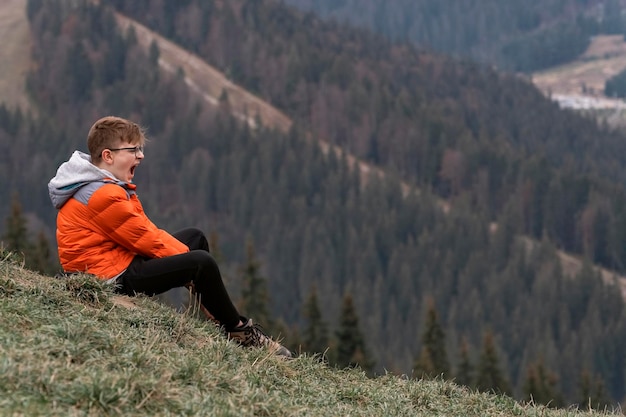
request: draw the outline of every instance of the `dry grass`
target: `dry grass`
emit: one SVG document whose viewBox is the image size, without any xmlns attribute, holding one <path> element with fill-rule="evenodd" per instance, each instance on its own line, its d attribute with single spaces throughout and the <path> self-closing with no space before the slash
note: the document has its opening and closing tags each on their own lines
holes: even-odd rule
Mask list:
<svg viewBox="0 0 626 417">
<path fill-rule="evenodd" d="M 87 276 L 57 279 L 38 275 L 24 269 L 5 256 L 0 258 L 0 402 L 0 415 L 57 416 L 87 416 L 114 415 L 137 416 L 173 415 L 192 416 L 326 416 L 330 415 L 353 416 L 597 416 L 614 414 L 570 409 L 554 410 L 539 406 L 518 403 L 507 397 L 475 392 L 446 381 L 420 381 L 392 375 L 369 378 L 358 369 L 342 370 L 326 366 L 318 360 L 304 356 L 291 360 L 283 360 L 262 349 L 243 349 L 224 339 L 214 325 L 199 320 L 188 314 L 179 314 L 147 297 L 134 298 L 132 310 L 117 303 L 117 297 L 106 284 L 99 283 Z"/>
<path fill-rule="evenodd" d="M 541 90 L 547 93 L 570 95 L 583 95 L 583 87 L 594 96 L 603 97 L 604 85 L 606 81 L 626 68 L 626 44 L 622 35 L 605 35 L 594 37 L 587 51 L 576 60 L 570 63 L 533 74 L 533 83 Z"/>
</svg>

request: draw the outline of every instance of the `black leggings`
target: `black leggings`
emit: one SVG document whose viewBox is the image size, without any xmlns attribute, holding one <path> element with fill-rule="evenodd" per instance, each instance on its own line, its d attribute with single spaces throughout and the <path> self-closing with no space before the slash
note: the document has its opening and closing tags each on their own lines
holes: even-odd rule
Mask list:
<svg viewBox="0 0 626 417">
<path fill-rule="evenodd" d="M 219 323 L 228 329 L 236 327 L 241 317 L 233 304 L 225 287 L 217 264 L 209 252 L 208 242 L 202 231 L 194 228 L 187 228 L 172 235 L 189 247 L 190 252 L 163 258 L 157 258 L 153 259 L 140 256 L 135 257 L 125 272 L 116 281 L 118 292 L 128 295 L 143 293 L 151 296 L 162 293 L 174 288 L 192 284 L 195 292 L 200 298 L 200 302 Z"/>
</svg>

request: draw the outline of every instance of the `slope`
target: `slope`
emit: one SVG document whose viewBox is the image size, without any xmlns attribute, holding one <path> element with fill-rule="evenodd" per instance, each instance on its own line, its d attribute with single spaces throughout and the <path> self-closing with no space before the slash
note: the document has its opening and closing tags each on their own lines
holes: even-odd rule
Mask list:
<svg viewBox="0 0 626 417">
<path fill-rule="evenodd" d="M 605 121 L 611 126 L 622 127 L 626 126 L 626 104 L 623 100 L 606 97 L 604 93 L 605 83 L 612 77 L 618 74 L 626 68 L 626 43 L 622 35 L 605 35 L 594 37 L 586 51 L 575 60 L 569 63 L 532 74 L 532 81 L 544 94 L 556 101 L 563 107 L 585 112 L 589 112 L 600 120 Z"/>
<path fill-rule="evenodd" d="M 569 95 L 575 95 L 586 94 L 598 97 L 604 97 L 604 85 L 606 81 L 626 68 L 626 43 L 622 35 L 606 35 L 594 37 L 588 49 L 579 57 L 570 63 L 535 73 L 532 77 L 535 85 L 546 93 Z"/>
<path fill-rule="evenodd" d="M 126 32 L 131 26 L 136 34 L 140 44 L 147 52 L 154 42 L 160 50 L 159 64 L 164 71 L 175 73 L 180 69 L 184 74 L 184 80 L 190 91 L 202 97 L 206 103 L 212 106 L 220 106 L 225 96 L 230 113 L 254 129 L 258 128 L 257 119 L 266 128 L 278 130 L 287 133 L 294 123 L 280 110 L 232 82 L 221 72 L 196 55 L 167 39 L 136 21 L 116 12 L 115 16 L 121 29 Z M 369 164 L 344 151 L 338 146 L 332 145 L 322 139 L 316 139 L 324 153 L 333 150 L 338 156 L 345 155 L 351 167 L 357 165 L 365 184 L 371 174 L 384 175 L 380 169 Z M 447 207 L 446 203 L 442 202 L 442 207 Z"/>
<path fill-rule="evenodd" d="M 184 72 L 185 82 L 192 92 L 198 94 L 209 104 L 213 106 L 219 105 L 221 100 L 226 100 L 230 108 L 232 115 L 248 124 L 253 128 L 257 128 L 257 117 L 264 127 L 284 131 L 288 131 L 292 123 L 282 112 L 230 81 L 221 73 L 196 56 L 140 24 L 116 12 L 117 21 L 124 32 L 132 26 L 142 47 L 148 51 L 154 41 L 158 47 L 160 52 L 159 66 L 167 72 L 174 73 L 180 69 Z"/>
<path fill-rule="evenodd" d="M 243 350 L 224 339 L 213 325 L 198 320 L 187 314 L 178 314 L 145 297 L 131 299 L 114 295 L 108 286 L 96 283 L 85 275 L 63 280 L 33 274 L 10 261 L 10 254 L 1 253 L 0 261 L 0 348 L 2 352 L 0 390 L 0 414 L 37 416 L 58 415 L 117 415 L 140 416 L 165 415 L 268 415 L 279 416 L 304 415 L 311 416 L 344 415 L 376 416 L 385 415 L 407 416 L 428 415 L 502 416 L 539 415 L 548 417 L 613 415 L 608 413 L 552 410 L 539 406 L 518 403 L 507 397 L 477 393 L 444 381 L 419 381 L 388 375 L 370 379 L 357 369 L 338 370 L 326 366 L 316 359 L 303 356 L 290 361 L 281 360 L 262 350 Z"/>
</svg>

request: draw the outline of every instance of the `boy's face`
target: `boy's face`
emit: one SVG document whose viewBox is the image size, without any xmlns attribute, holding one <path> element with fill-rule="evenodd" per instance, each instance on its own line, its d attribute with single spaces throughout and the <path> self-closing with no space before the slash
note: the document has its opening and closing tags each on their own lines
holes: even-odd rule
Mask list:
<svg viewBox="0 0 626 417">
<path fill-rule="evenodd" d="M 100 167 L 105 169 L 112 173 L 117 179 L 127 182 L 132 182 L 136 167 L 140 164 L 144 157 L 143 150 L 143 146 L 136 144 L 130 144 L 126 142 L 119 142 L 117 146 L 103 150 L 102 155 L 102 163 Z"/>
</svg>

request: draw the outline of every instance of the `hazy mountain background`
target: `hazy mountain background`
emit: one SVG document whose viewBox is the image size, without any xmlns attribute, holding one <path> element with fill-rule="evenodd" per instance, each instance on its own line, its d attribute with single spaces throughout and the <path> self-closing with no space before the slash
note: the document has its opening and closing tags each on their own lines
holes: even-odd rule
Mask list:
<svg viewBox="0 0 626 417">
<path fill-rule="evenodd" d="M 560 106 L 543 95 L 527 78 L 511 72 L 497 71 L 479 60 L 459 59 L 301 12 L 275 1 L 194 1 L 166 2 L 103 0 L 98 3 L 30 0 L 24 3 L 32 45 L 25 85 L 30 104 L 16 111 L 13 104 L 0 108 L 0 174 L 1 218 L 9 218 L 11 198 L 17 195 L 33 234 L 41 230 L 53 243 L 54 215 L 44 185 L 74 149 L 84 149 L 86 132 L 93 121 L 105 114 L 121 115 L 143 123 L 152 139 L 136 179 L 147 213 L 167 230 L 194 225 L 217 234 L 222 263 L 234 295 L 245 289 L 238 266 L 246 262 L 246 242 L 252 242 L 267 283 L 271 316 L 286 324 L 295 342 L 310 324 L 303 310 L 314 291 L 332 337 L 338 330 L 347 296 L 353 301 L 373 370 L 411 374 L 416 360 L 421 370 L 432 361 L 423 345 L 428 307 L 433 307 L 446 337 L 439 349 L 449 361 L 446 377 L 460 376 L 467 358 L 476 377 L 489 354 L 494 355 L 513 396 L 524 398 L 528 382 L 538 369 L 566 405 L 582 401 L 587 391 L 609 403 L 621 402 L 625 392 L 626 317 L 619 282 L 626 269 L 625 134 Z M 597 22 L 593 33 L 601 33 L 603 19 L 592 13 L 604 2 L 573 2 L 559 9 L 554 1 L 528 6 L 546 25 Z M 132 18 L 184 49 L 174 53 L 139 29 L 128 30 L 124 18 Z M 510 26 L 510 16 L 520 11 L 512 5 L 488 12 L 494 28 Z M 439 2 L 420 2 L 452 20 L 464 14 Z M 497 52 L 527 32 L 520 29 L 488 47 Z M 563 263 L 565 253 L 577 262 Z"/>
<path fill-rule="evenodd" d="M 481 0 L 461 2 L 419 0 L 415 1 L 349 0 L 338 2 L 327 0 L 286 0 L 286 3 L 307 11 L 312 11 L 326 18 L 370 29 L 390 39 L 408 42 L 420 47 L 475 61 L 507 71 L 518 71 L 528 76 L 539 89 L 560 103 L 562 107 L 575 109 L 598 119 L 604 123 L 622 128 L 626 125 L 626 106 L 622 100 L 626 95 L 625 81 L 626 55 L 625 29 L 623 11 L 625 4 L 622 0 L 576 1 L 536 1 L 522 2 Z"/>
<path fill-rule="evenodd" d="M 625 29 L 622 13 L 624 2 L 620 0 L 534 0 L 524 2 L 488 0 L 474 0 L 462 2 L 447 0 L 436 2 L 428 0 L 397 0 L 393 1 L 375 0 L 285 0 L 285 3 L 318 13 L 322 16 L 368 28 L 395 40 L 407 41 L 455 56 L 468 58 L 508 70 L 535 71 L 571 61 L 583 53 L 589 44 L 591 36 L 601 34 L 623 34 Z"/>
</svg>

